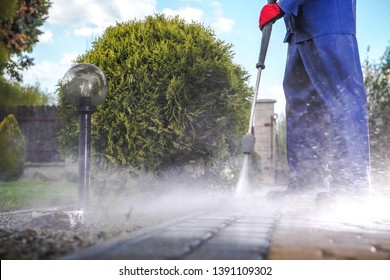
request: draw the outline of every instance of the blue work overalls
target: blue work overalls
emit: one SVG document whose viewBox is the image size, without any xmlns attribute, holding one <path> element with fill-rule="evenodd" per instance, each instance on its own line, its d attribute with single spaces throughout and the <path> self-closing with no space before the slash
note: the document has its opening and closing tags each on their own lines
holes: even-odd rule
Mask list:
<svg viewBox="0 0 390 280">
<path fill-rule="evenodd" d="M 278 4 L 285 13 L 284 19 L 287 27 L 287 32 L 285 41 L 289 43 L 287 60 L 283 85 L 286 99 L 287 145 L 287 154 L 290 173 L 289 190 L 302 190 L 327 185 L 331 191 L 353 193 L 367 193 L 369 189 L 369 146 L 367 101 L 355 33 L 356 26 L 355 22 L 356 0 L 279 0 Z"/>
</svg>

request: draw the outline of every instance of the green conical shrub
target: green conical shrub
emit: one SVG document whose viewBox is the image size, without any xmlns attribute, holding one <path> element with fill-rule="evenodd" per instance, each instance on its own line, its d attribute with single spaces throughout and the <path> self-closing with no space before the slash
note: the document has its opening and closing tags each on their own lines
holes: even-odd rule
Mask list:
<svg viewBox="0 0 390 280">
<path fill-rule="evenodd" d="M 18 123 L 14 115 L 10 114 L 0 123 L 0 180 L 6 181 L 15 180 L 19 178 L 22 174 L 24 170 L 24 163 L 26 152 L 26 142 Z"/>
</svg>

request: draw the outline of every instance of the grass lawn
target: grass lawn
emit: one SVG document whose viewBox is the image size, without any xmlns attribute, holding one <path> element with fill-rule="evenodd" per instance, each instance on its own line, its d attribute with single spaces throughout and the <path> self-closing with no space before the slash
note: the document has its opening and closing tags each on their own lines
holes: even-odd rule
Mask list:
<svg viewBox="0 0 390 280">
<path fill-rule="evenodd" d="M 7 182 L 0 181 L 0 212 L 36 208 L 49 207 L 53 207 L 77 203 L 77 183 L 44 181 L 36 180 L 20 180 Z"/>
</svg>

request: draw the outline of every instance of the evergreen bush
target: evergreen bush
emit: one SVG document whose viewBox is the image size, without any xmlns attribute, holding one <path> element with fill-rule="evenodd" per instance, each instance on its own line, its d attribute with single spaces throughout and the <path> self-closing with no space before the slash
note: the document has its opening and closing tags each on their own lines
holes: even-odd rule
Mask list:
<svg viewBox="0 0 390 280">
<path fill-rule="evenodd" d="M 24 170 L 24 162 L 26 154 L 26 144 L 25 140 L 18 123 L 14 115 L 10 114 L 0 123 L 0 154 L 1 158 L 0 163 L 0 180 L 6 181 L 15 180 L 19 178 L 22 174 Z"/>
<path fill-rule="evenodd" d="M 0 76 L 0 93 L 1 107 L 8 107 L 27 106 L 40 106 L 48 104 L 50 97 L 48 93 L 41 89 L 39 84 L 31 85 L 23 85 L 17 82 L 10 82 Z"/>
<path fill-rule="evenodd" d="M 102 37 L 93 42 L 91 49 L 77 59 L 77 63 L 85 62 L 97 65 L 106 75 L 109 86 L 109 93 L 104 103 L 100 105 L 92 116 L 92 134 L 93 156 L 100 164 L 126 168 L 131 174 L 143 171 L 160 172 L 173 166 L 184 166 L 190 162 L 208 165 L 213 165 L 240 151 L 241 139 L 247 128 L 252 90 L 248 85 L 248 74 L 243 68 L 233 62 L 232 46 L 216 38 L 212 30 L 194 22 L 189 24 L 177 17 L 172 18 L 161 15 L 153 15 L 142 21 L 131 21 L 117 24 L 107 29 Z M 59 113 L 60 117 L 58 138 L 60 148 L 63 153 L 74 153 L 77 149 L 78 121 L 73 108 L 64 98 L 59 86 Z"/>
</svg>

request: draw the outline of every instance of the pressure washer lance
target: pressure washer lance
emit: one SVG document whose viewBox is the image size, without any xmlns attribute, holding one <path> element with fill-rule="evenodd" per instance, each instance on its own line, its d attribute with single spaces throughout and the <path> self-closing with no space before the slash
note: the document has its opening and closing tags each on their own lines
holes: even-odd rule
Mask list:
<svg viewBox="0 0 390 280">
<path fill-rule="evenodd" d="M 251 154 L 254 148 L 255 143 L 256 139 L 254 135 L 254 118 L 256 102 L 259 89 L 260 82 L 262 70 L 265 68 L 265 64 L 264 64 L 269 42 L 272 29 L 272 21 L 263 26 L 260 50 L 258 61 L 256 67 L 258 70 L 255 89 L 252 104 L 249 125 L 248 133 L 242 137 L 242 149 L 244 154 Z M 277 0 L 268 0 L 268 4 L 275 4 Z"/>
</svg>

